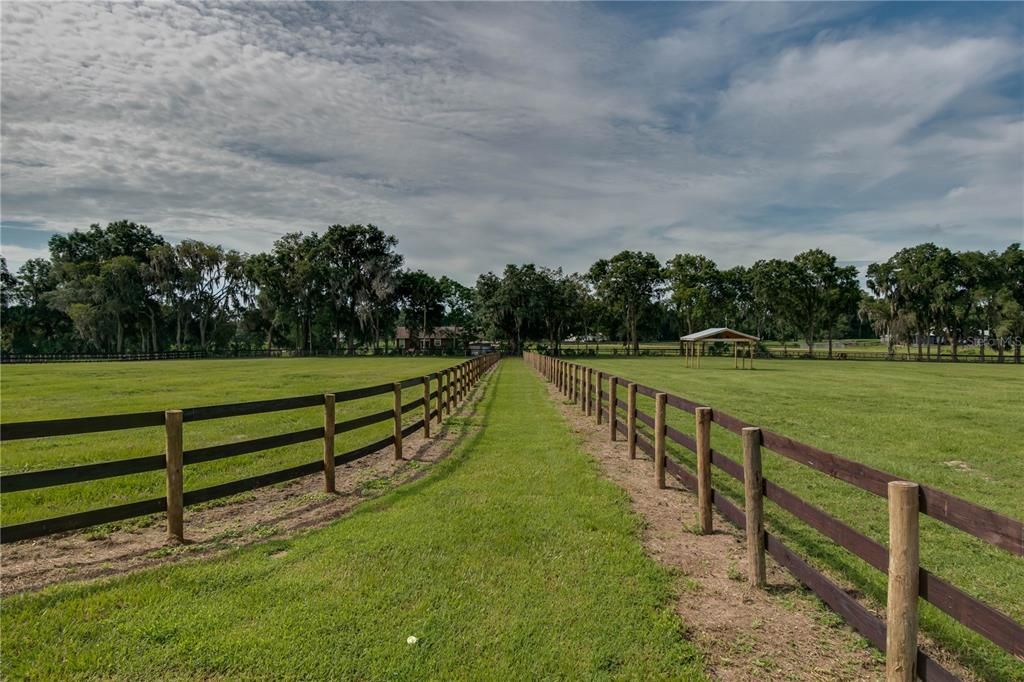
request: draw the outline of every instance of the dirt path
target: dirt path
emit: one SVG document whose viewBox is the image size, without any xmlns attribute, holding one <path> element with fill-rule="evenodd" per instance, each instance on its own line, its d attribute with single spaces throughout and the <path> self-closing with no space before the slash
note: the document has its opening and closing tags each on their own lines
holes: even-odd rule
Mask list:
<svg viewBox="0 0 1024 682">
<path fill-rule="evenodd" d="M 185 510 L 185 544 L 168 544 L 163 514 L 114 525 L 61 534 L 3 546 L 0 561 L 0 594 L 5 595 L 36 589 L 55 583 L 122 574 L 161 564 L 214 556 L 230 549 L 273 538 L 290 536 L 303 530 L 321 527 L 349 512 L 361 502 L 423 476 L 432 466 L 449 455 L 457 443 L 481 427 L 473 415 L 489 374 L 476 385 L 466 401 L 447 419 L 439 433 L 435 423 L 431 439 L 424 439 L 421 431 L 404 439 L 405 460 L 395 461 L 392 447 L 336 468 L 336 494 L 324 493 L 322 472 Z"/>
<path fill-rule="evenodd" d="M 884 661 L 879 653 L 803 589 L 793 577 L 768 558 L 768 591 L 750 589 L 745 578 L 743 537 L 716 511 L 714 535 L 694 534 L 698 511 L 695 497 L 669 476 L 668 488 L 660 490 L 654 486 L 653 463 L 638 452 L 638 459 L 630 461 L 624 440 L 609 442 L 607 424 L 598 426 L 594 417 L 585 417 L 549 384 L 549 393 L 581 441 L 582 447 L 596 459 L 605 475 L 628 492 L 634 511 L 645 520 L 644 545 L 650 555 L 679 573 L 680 595 L 676 609 L 694 641 L 703 649 L 711 676 L 721 680 L 876 680 L 884 678 Z"/>
</svg>

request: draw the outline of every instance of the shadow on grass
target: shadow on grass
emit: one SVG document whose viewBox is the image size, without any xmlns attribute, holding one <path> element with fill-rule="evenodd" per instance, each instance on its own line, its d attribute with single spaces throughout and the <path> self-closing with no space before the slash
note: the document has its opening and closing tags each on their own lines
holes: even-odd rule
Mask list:
<svg viewBox="0 0 1024 682">
<path fill-rule="evenodd" d="M 479 417 L 481 423 L 475 428 L 466 429 L 456 438 L 450 455 L 424 472 L 423 476 L 390 491 L 386 494 L 360 505 L 337 522 L 343 522 L 361 514 L 383 512 L 393 505 L 411 495 L 418 495 L 448 478 L 467 462 L 474 446 L 482 437 L 499 391 L 500 375 L 504 368 L 503 360 L 493 370 L 486 381 L 482 383 L 483 396 L 475 409 L 467 417 Z"/>
</svg>

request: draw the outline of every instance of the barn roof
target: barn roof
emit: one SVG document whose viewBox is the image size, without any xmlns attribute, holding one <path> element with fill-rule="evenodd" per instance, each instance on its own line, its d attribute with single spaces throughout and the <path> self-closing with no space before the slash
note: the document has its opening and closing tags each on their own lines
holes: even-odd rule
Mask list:
<svg viewBox="0 0 1024 682">
<path fill-rule="evenodd" d="M 687 335 L 680 338 L 681 341 L 722 341 L 726 342 L 745 341 L 759 341 L 758 337 L 727 328 L 723 327 L 717 328 L 709 328 L 702 331 Z"/>
</svg>

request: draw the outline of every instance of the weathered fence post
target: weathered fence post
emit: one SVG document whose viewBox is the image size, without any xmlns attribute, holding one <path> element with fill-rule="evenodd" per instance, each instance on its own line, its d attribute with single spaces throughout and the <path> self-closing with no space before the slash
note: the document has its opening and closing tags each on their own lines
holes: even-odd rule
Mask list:
<svg viewBox="0 0 1024 682">
<path fill-rule="evenodd" d="M 709 534 L 713 532 L 711 469 L 710 438 L 712 412 L 710 407 L 698 407 L 695 411 L 695 430 L 699 519 L 702 534 Z"/>
<path fill-rule="evenodd" d="M 600 426 L 603 422 L 603 404 L 602 389 L 604 374 L 600 371 L 597 372 L 596 389 L 596 423 Z"/>
<path fill-rule="evenodd" d="M 443 417 L 442 404 L 443 406 L 443 398 L 442 385 L 443 373 L 437 372 L 438 384 L 436 400 L 437 423 L 439 430 L 442 423 Z"/>
<path fill-rule="evenodd" d="M 890 481 L 888 486 L 889 536 L 889 551 L 886 632 L 886 682 L 912 682 L 916 677 L 918 614 L 917 604 L 919 588 L 919 488 L 917 484 L 904 481 Z"/>
<path fill-rule="evenodd" d="M 666 408 L 667 394 L 658 392 L 655 396 L 655 458 L 655 478 L 657 488 L 662 489 L 666 487 L 665 482 L 665 464 Z"/>
<path fill-rule="evenodd" d="M 586 403 L 585 408 L 585 413 L 587 417 L 592 416 L 593 408 L 593 369 L 588 367 L 586 371 L 586 384 L 585 399 Z"/>
<path fill-rule="evenodd" d="M 327 392 L 324 396 L 324 423 L 323 427 L 324 433 L 323 448 L 325 484 L 325 493 L 332 493 L 336 492 L 335 467 L 334 454 L 336 411 L 335 406 L 335 395 Z"/>
<path fill-rule="evenodd" d="M 402 388 L 400 382 L 394 382 L 394 405 L 393 409 L 394 415 L 394 460 L 401 460 L 403 456 L 402 429 Z"/>
<path fill-rule="evenodd" d="M 181 410 L 166 410 L 165 415 L 166 488 L 167 516 L 167 528 L 168 538 L 172 540 L 183 541 L 183 434 L 182 430 L 183 414 Z"/>
<path fill-rule="evenodd" d="M 636 384 L 631 382 L 627 386 L 627 442 L 629 459 L 636 459 Z"/>
<path fill-rule="evenodd" d="M 613 442 L 617 440 L 617 386 L 618 378 L 612 375 L 609 379 L 609 406 L 608 410 L 609 418 L 609 439 Z"/>
<path fill-rule="evenodd" d="M 761 459 L 761 430 L 757 427 L 744 427 L 742 431 L 742 437 L 744 461 L 744 476 L 746 531 L 748 563 L 748 575 L 750 583 L 762 589 L 766 584 L 765 552 L 763 516 L 763 479 Z"/>
<path fill-rule="evenodd" d="M 423 377 L 423 402 L 424 414 L 423 418 L 424 426 L 424 438 L 430 438 L 430 423 L 431 419 L 430 410 L 431 405 L 430 396 L 430 376 L 428 375 Z"/>
</svg>

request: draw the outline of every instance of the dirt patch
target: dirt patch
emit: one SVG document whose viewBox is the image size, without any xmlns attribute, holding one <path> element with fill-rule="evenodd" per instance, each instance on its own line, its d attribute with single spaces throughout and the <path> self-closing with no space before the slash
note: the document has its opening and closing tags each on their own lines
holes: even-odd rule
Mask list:
<svg viewBox="0 0 1024 682">
<path fill-rule="evenodd" d="M 698 512 L 695 496 L 669 476 L 667 489 L 655 487 L 653 463 L 638 452 L 638 459 L 630 461 L 624 440 L 609 442 L 607 424 L 598 427 L 594 417 L 582 416 L 578 407 L 570 404 L 549 384 L 549 392 L 582 442 L 582 447 L 596 459 L 605 475 L 628 493 L 634 510 L 645 522 L 643 541 L 648 554 L 677 573 L 680 593 L 676 608 L 692 640 L 704 651 L 710 675 L 719 680 L 876 680 L 884 678 L 884 662 L 881 655 L 818 601 L 809 595 L 789 573 L 768 558 L 768 590 L 752 589 L 746 582 L 744 537 L 716 512 L 713 535 L 696 535 Z"/>
<path fill-rule="evenodd" d="M 322 527 L 349 512 L 362 501 L 382 495 L 393 488 L 424 476 L 433 465 L 446 458 L 458 443 L 480 427 L 472 419 L 487 376 L 438 431 L 435 421 L 430 439 L 425 439 L 421 431 L 402 440 L 406 459 L 395 461 L 392 447 L 336 468 L 336 494 L 325 493 L 322 472 L 187 509 L 184 516 L 186 543 L 168 543 L 163 515 L 4 545 L 0 573 L 0 594 L 5 595 L 38 589 L 48 585 L 71 580 L 87 580 L 129 572 L 166 563 L 214 556 L 230 549 L 270 539 L 288 537 L 302 530 Z M 285 556 L 286 550 L 272 556 Z"/>
</svg>

